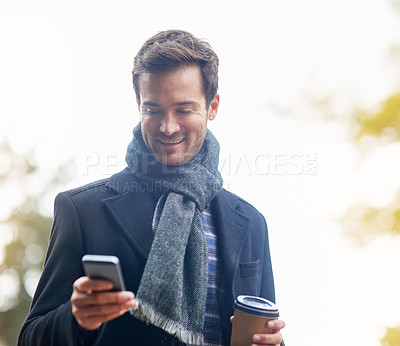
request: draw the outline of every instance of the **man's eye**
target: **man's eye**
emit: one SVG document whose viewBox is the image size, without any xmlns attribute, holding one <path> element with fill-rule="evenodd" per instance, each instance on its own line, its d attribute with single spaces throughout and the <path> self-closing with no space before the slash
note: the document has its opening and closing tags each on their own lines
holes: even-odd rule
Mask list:
<svg viewBox="0 0 400 346">
<path fill-rule="evenodd" d="M 153 116 L 160 114 L 161 112 L 160 110 L 144 109 L 143 112 L 144 113 L 148 115 Z"/>
<path fill-rule="evenodd" d="M 182 115 L 188 115 L 193 111 L 190 109 L 178 109 L 176 112 L 177 114 Z"/>
</svg>

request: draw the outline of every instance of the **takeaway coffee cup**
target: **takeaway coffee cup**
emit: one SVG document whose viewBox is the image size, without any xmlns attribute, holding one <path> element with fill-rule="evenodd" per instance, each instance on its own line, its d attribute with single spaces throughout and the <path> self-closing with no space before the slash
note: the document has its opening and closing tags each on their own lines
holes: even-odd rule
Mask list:
<svg viewBox="0 0 400 346">
<path fill-rule="evenodd" d="M 274 331 L 266 326 L 269 319 L 277 319 L 279 316 L 279 312 L 277 306 L 272 302 L 266 299 L 260 297 L 241 295 L 239 295 L 234 303 L 234 317 L 231 338 L 231 346 L 248 346 L 252 344 L 252 336 L 257 333 L 268 334 Z"/>
</svg>

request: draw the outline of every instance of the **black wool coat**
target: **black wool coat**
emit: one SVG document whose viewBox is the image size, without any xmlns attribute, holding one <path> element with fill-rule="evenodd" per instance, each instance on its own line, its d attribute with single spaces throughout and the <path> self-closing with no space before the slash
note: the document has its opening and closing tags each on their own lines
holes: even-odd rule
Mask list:
<svg viewBox="0 0 400 346">
<path fill-rule="evenodd" d="M 84 274 L 80 258 L 87 253 L 119 256 L 127 290 L 137 291 L 152 242 L 153 234 L 151 229 L 153 212 L 160 193 L 155 186 L 140 182 L 126 169 L 109 178 L 61 193 L 56 198 L 53 224 L 43 273 L 34 296 L 30 312 L 20 332 L 18 346 L 52 345 L 56 346 L 69 345 L 170 345 L 175 339 L 160 329 L 142 322 L 127 313 L 119 318 L 104 324 L 96 332 L 86 332 L 79 327 L 72 314 L 70 300 L 73 282 Z M 230 342 L 231 324 L 229 318 L 233 313 L 233 302 L 237 295 L 244 294 L 260 296 L 275 302 L 274 284 L 271 265 L 267 226 L 264 218 L 253 206 L 223 188 L 209 204 L 216 221 L 219 266 L 218 285 L 221 289 L 218 298 L 224 344 L 228 346 Z"/>
</svg>

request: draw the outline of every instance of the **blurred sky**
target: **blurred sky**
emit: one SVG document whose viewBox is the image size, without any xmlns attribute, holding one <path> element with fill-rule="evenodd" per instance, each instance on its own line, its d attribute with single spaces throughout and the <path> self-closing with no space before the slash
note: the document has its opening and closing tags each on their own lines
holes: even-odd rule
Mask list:
<svg viewBox="0 0 400 346">
<path fill-rule="evenodd" d="M 220 86 L 221 102 L 218 118 L 209 125 L 221 144 L 221 168 L 226 188 L 248 200 L 264 214 L 269 226 L 278 305 L 287 324 L 283 333 L 288 345 L 307 346 L 359 345 L 378 346 L 387 326 L 400 325 L 400 280 L 396 270 L 400 259 L 400 239 L 383 237 L 364 247 L 358 247 L 342 235 L 337 219 L 354 203 L 366 202 L 381 207 L 390 202 L 399 186 L 398 179 L 400 168 L 395 166 L 393 158 L 399 156 L 400 148 L 398 144 L 374 148 L 362 156 L 350 140 L 349 130 L 344 121 L 328 122 L 325 115 L 310 107 L 308 99 L 332 96 L 335 112 L 344 118 L 354 106 L 372 108 L 398 88 L 399 79 L 388 51 L 400 38 L 399 14 L 394 11 L 389 0 L 322 0 L 173 1 L 100 1 L 0 0 L 0 140 L 8 140 L 16 152 L 27 153 L 35 146 L 34 155 L 43 175 L 51 177 L 59 165 L 73 158 L 78 164 L 76 178 L 62 189 L 106 177 L 124 167 L 124 155 L 133 128 L 139 119 L 131 83 L 132 59 L 143 42 L 158 31 L 173 28 L 185 29 L 209 41 L 220 58 Z M 17 187 L 6 188 L 7 200 L 0 202 L 0 216 L 4 218 L 12 206 L 21 202 Z M 44 212 L 52 214 L 53 194 L 44 203 Z"/>
</svg>

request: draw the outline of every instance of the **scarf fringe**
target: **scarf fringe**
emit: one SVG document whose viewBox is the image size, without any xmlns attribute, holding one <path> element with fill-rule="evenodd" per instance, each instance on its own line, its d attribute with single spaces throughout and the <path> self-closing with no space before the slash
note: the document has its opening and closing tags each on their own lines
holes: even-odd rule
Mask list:
<svg viewBox="0 0 400 346">
<path fill-rule="evenodd" d="M 193 332 L 186 329 L 178 322 L 170 319 L 154 309 L 149 303 L 136 299 L 136 303 L 135 307 L 130 310 L 131 314 L 136 317 L 146 322 L 154 325 L 162 329 L 172 335 L 176 337 L 182 342 L 186 344 L 195 345 L 204 345 L 204 339 L 202 334 Z"/>
</svg>

